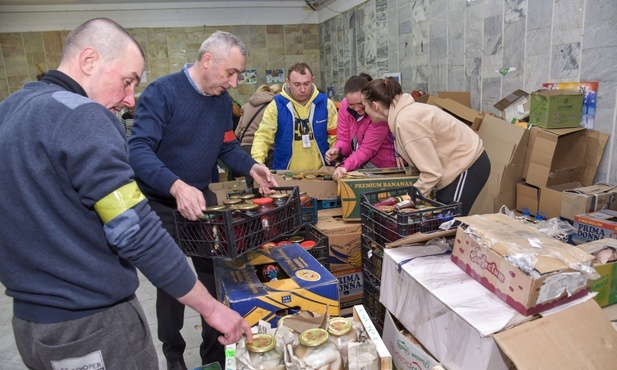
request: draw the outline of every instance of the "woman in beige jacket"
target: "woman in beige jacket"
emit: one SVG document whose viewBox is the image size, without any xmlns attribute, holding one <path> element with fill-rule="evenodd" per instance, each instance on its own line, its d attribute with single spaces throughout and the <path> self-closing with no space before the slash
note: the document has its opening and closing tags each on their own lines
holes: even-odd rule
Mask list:
<svg viewBox="0 0 617 370">
<path fill-rule="evenodd" d="M 429 196 L 434 187 L 437 191 L 437 201 L 448 204 L 454 201 L 462 202 L 462 214 L 467 216 L 478 195 L 486 183 L 490 173 L 490 161 L 483 147 L 482 141 L 472 129 L 448 113 L 432 105 L 415 102 L 411 95 L 402 93 L 401 85 L 393 78 L 372 80 L 362 91 L 362 98 L 365 109 L 373 122 L 387 120 L 390 130 L 395 138 L 395 147 L 400 156 L 419 170 L 420 174 L 419 179 L 414 185 L 424 196 Z"/>
</svg>

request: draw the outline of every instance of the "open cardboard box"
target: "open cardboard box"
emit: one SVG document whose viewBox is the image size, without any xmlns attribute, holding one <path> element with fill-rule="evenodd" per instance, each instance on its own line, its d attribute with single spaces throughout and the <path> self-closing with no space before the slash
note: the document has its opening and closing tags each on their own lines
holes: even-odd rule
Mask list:
<svg viewBox="0 0 617 370">
<path fill-rule="evenodd" d="M 465 123 L 475 131 L 478 131 L 481 125 L 484 116 L 483 112 L 476 111 L 450 98 L 443 98 L 431 95 L 424 95 L 415 100 L 418 102 L 434 105 L 446 111 Z"/>
<path fill-rule="evenodd" d="M 579 182 L 585 186 L 592 185 L 599 164 L 608 139 L 609 135 L 598 131 L 581 128 L 547 129 L 532 127 L 530 134 L 528 147 L 523 175 L 527 183 L 539 187 L 544 187 L 566 183 Z"/>
<path fill-rule="evenodd" d="M 502 119 L 488 114 L 484 116 L 483 123 L 478 132 L 491 163 L 491 172 L 488 180 L 471 209 L 470 214 L 481 214 L 498 212 L 500 208 L 504 205 L 511 209 L 515 208 L 516 198 L 516 184 L 522 181 L 529 131 L 521 127 L 506 122 Z"/>
<path fill-rule="evenodd" d="M 547 219 L 561 216 L 562 212 L 563 198 L 565 190 L 582 186 L 578 182 L 562 184 L 546 187 L 539 188 L 522 182 L 517 185 L 517 195 L 516 208 L 519 212 L 524 207 L 528 208 L 532 216 L 541 211 Z"/>
<path fill-rule="evenodd" d="M 319 175 L 332 175 L 335 167 L 325 166 L 316 171 L 300 171 L 278 170 L 273 176 L 279 186 L 286 187 L 297 186 L 300 192 L 306 192 L 308 196 L 321 200 L 335 199 L 338 198 L 338 189 L 337 182 L 331 179 L 325 180 L 323 176 Z M 293 174 L 296 173 L 310 174 L 316 177 L 313 179 L 291 179 L 284 175 L 287 174 Z"/>
<path fill-rule="evenodd" d="M 561 306 L 559 311 L 544 312 L 542 317 L 524 316 L 506 304 L 455 265 L 447 255 L 421 257 L 423 247 L 401 247 L 385 250 L 384 255 L 380 301 L 427 350 L 448 370 L 510 370 L 514 368 L 521 370 L 552 369 L 612 369 L 617 361 L 617 334 L 600 308 L 588 295 L 570 306 Z"/>
<path fill-rule="evenodd" d="M 549 237 L 511 217 L 501 214 L 487 214 L 455 218 L 463 223 L 458 228 L 452 252 L 452 260 L 464 271 L 520 313 L 526 315 L 532 315 L 571 301 L 587 294 L 591 268 L 592 256 L 573 246 Z M 531 270 L 528 274 L 525 270 Z"/>
<path fill-rule="evenodd" d="M 501 112 L 501 118 L 505 120 L 506 122 L 511 123 L 516 119 L 521 120 L 525 120 L 529 116 L 530 108 L 530 97 L 528 93 L 520 89 L 511 93 L 493 105 L 494 108 Z"/>
<path fill-rule="evenodd" d="M 605 209 L 617 210 L 617 185 L 609 184 L 598 184 L 585 187 L 571 187 L 564 190 L 562 198 L 561 211 L 561 216 L 569 220 L 573 220 L 576 215 L 597 211 Z"/>
</svg>

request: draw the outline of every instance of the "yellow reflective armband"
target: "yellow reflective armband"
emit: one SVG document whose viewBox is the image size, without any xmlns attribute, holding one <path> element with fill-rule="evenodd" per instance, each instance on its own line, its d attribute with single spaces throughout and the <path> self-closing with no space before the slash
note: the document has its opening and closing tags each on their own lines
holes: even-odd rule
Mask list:
<svg viewBox="0 0 617 370">
<path fill-rule="evenodd" d="M 146 198 L 145 197 L 138 187 L 136 182 L 134 181 L 119 188 L 113 192 L 107 195 L 95 204 L 93 207 L 105 225 L 106 224 L 122 213 L 131 208 Z"/>
</svg>

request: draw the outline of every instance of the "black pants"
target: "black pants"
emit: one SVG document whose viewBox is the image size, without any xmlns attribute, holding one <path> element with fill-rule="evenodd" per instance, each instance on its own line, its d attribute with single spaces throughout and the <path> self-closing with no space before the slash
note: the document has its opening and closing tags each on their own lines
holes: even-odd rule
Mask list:
<svg viewBox="0 0 617 370">
<path fill-rule="evenodd" d="M 163 352 L 168 362 L 183 361 L 183 355 L 186 345 L 180 331 L 183 327 L 185 306 L 161 289 L 157 289 L 156 311 L 158 324 L 158 338 L 163 344 Z M 202 316 L 201 320 L 202 328 L 202 342 L 200 346 L 200 354 L 202 361 L 202 365 L 214 362 L 218 362 L 224 369 L 225 359 L 224 347 L 218 341 L 219 332 L 206 323 Z M 212 296 L 216 298 L 216 285 L 212 260 L 208 258 L 201 258 L 193 257 L 192 259 L 198 278 L 204 285 Z M 175 238 L 175 228 L 173 220 L 173 209 L 159 203 L 150 201 L 151 208 L 160 216 L 164 227 Z M 216 200 L 207 199 L 207 204 L 216 204 Z"/>
<path fill-rule="evenodd" d="M 485 150 L 471 167 L 462 173 L 450 184 L 437 192 L 437 200 L 442 203 L 448 204 L 454 201 L 458 201 L 462 203 L 462 216 L 468 215 L 476 199 L 486 183 L 490 175 L 491 163 Z"/>
</svg>

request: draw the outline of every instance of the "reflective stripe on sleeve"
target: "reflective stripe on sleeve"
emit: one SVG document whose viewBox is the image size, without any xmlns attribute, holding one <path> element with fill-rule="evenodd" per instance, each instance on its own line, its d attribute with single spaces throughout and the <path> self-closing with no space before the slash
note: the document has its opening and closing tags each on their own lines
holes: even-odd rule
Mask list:
<svg viewBox="0 0 617 370">
<path fill-rule="evenodd" d="M 106 224 L 122 213 L 131 208 L 141 201 L 146 199 L 145 197 L 138 187 L 136 182 L 134 181 L 119 188 L 113 192 L 107 195 L 95 204 L 93 207 L 105 225 Z"/>
</svg>

